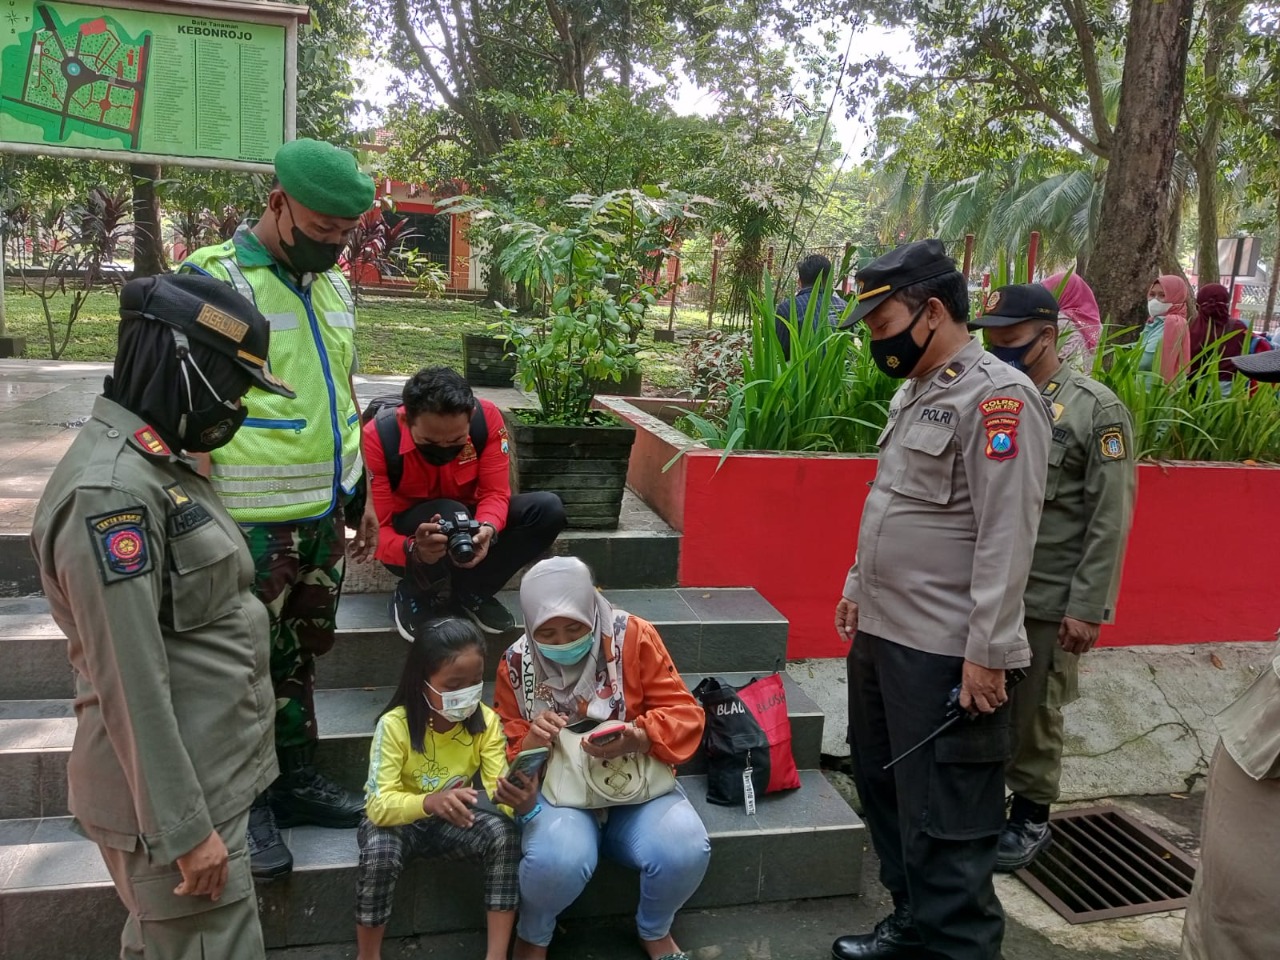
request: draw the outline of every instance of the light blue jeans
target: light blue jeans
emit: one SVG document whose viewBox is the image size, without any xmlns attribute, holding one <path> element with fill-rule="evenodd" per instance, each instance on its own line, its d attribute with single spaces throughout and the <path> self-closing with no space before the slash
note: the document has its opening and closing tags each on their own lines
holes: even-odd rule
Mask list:
<svg viewBox="0 0 1280 960">
<path fill-rule="evenodd" d="M 517 932 L 522 940 L 543 948 L 551 943 L 558 915 L 577 899 L 596 869 L 600 855 L 640 872 L 640 898 L 635 921 L 642 940 L 658 940 L 668 935 L 676 913 L 699 887 L 709 863 L 710 842 L 704 825 L 679 787 L 673 792 L 638 805 L 609 807 L 607 821 L 601 826 L 595 812 L 554 806 L 541 797 L 542 811 L 523 828 L 523 856 L 519 870 L 520 905 Z"/>
</svg>

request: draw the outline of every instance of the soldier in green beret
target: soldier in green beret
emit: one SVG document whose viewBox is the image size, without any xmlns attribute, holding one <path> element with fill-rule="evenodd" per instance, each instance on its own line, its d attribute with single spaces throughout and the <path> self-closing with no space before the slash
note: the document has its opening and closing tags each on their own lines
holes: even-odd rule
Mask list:
<svg viewBox="0 0 1280 960">
<path fill-rule="evenodd" d="M 332 648 L 346 556 L 344 509 L 361 480 L 360 415 L 353 380 L 357 367 L 354 300 L 337 263 L 354 228 L 376 198 L 373 180 L 359 170 L 352 154 L 327 143 L 302 138 L 282 145 L 275 158 L 276 180 L 261 219 L 242 225 L 230 241 L 196 250 L 179 269 L 211 276 L 228 284 L 256 305 L 271 323 L 270 369 L 295 387 L 297 400 L 289 403 L 255 388 L 247 399 L 253 414 L 231 442 L 211 453 L 210 480 L 247 539 L 255 566 L 255 591 L 270 614 L 271 672 L 277 705 L 275 736 L 281 776 L 250 811 L 249 846 L 254 876 L 265 879 L 289 873 L 293 861 L 278 828 L 307 823 L 337 828 L 357 826 L 363 811 L 362 797 L 322 776 L 312 763 L 318 735 L 314 709 L 315 659 Z M 353 543 L 353 557 L 368 557 L 377 543 L 377 517 L 367 510 Z"/>
</svg>

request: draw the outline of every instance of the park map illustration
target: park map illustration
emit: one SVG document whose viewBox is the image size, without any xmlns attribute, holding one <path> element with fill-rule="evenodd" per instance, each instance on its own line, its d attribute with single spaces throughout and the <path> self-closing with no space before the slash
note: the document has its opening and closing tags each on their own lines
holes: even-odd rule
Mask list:
<svg viewBox="0 0 1280 960">
<path fill-rule="evenodd" d="M 118 140 L 129 150 L 138 150 L 152 37 L 149 31 L 132 38 L 108 15 L 62 23 L 56 11 L 44 3 L 35 3 L 30 21 L 31 31 L 20 34 L 20 46 L 27 56 L 25 70 L 12 70 L 8 58 L 0 82 L 5 111 L 43 127 L 46 143 L 64 142 L 73 130 L 108 140 Z M 7 0 L 8 22 L 16 23 L 15 0 Z"/>
</svg>

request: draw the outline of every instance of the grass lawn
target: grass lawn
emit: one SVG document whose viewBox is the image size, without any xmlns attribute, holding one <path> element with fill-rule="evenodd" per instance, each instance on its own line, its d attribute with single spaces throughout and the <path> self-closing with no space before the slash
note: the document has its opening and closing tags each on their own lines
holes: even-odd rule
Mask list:
<svg viewBox="0 0 1280 960">
<path fill-rule="evenodd" d="M 462 334 L 486 332 L 486 325 L 499 317 L 496 311 L 463 301 L 366 297 L 360 307 L 356 336 L 362 372 L 369 374 L 410 375 L 423 366 L 438 364 L 462 369 Z M 640 335 L 638 354 L 647 390 L 670 395 L 685 384 L 681 360 L 688 338 L 706 329 L 705 312 L 679 309 L 675 321 L 678 340 L 672 344 L 653 341 L 652 328 L 666 325 L 667 309 L 660 307 L 651 315 L 651 323 Z M 91 293 L 75 326 L 69 344 L 60 359 L 72 361 L 110 361 L 114 356 L 118 318 L 116 296 L 109 292 Z M 5 297 L 7 334 L 27 338 L 26 358 L 50 359 L 49 337 L 39 298 L 34 295 L 8 291 Z M 70 297 L 57 297 L 50 303 L 59 343 Z"/>
</svg>

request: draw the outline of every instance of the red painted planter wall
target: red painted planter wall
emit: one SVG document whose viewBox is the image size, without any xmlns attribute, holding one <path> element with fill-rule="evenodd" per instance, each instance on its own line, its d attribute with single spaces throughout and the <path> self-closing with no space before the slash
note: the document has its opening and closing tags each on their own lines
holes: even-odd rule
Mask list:
<svg viewBox="0 0 1280 960">
<path fill-rule="evenodd" d="M 790 620 L 790 658 L 842 656 L 847 648 L 836 637 L 832 624 L 835 606 L 855 552 L 858 524 L 876 465 L 875 458 L 822 455 L 743 454 L 731 456 L 717 472 L 719 452 L 691 451 L 664 475 L 662 468 L 684 445 L 680 435 L 652 416 L 620 410 L 639 426 L 628 477 L 629 485 L 683 535 L 679 575 L 684 586 L 753 586 Z M 1271 581 L 1272 565 L 1265 518 L 1280 500 L 1280 467 L 1202 464 L 1140 465 L 1139 494 L 1120 592 L 1116 625 L 1103 628 L 1103 645 L 1167 644 L 1271 640 L 1280 626 L 1280 610 Z"/>
</svg>

